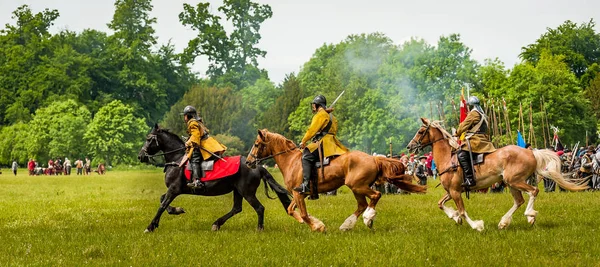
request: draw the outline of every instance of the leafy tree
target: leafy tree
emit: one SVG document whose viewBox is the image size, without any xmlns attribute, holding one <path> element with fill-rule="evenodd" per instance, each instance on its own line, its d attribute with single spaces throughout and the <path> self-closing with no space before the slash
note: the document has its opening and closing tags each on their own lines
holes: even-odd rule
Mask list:
<svg viewBox="0 0 600 267">
<path fill-rule="evenodd" d="M 216 139 L 227 147 L 227 148 L 225 155 L 228 156 L 243 155 L 245 150 L 246 151 L 244 142 L 238 137 L 225 134 L 218 134 L 213 137 L 216 138 Z"/>
<path fill-rule="evenodd" d="M 84 136 L 88 150 L 94 158 L 100 158 L 108 165 L 124 164 L 136 162 L 138 153 L 144 141 L 144 135 L 149 130 L 144 119 L 137 116 L 134 109 L 118 100 L 115 100 L 103 107 L 96 113 L 91 123 L 89 124 Z"/>
<path fill-rule="evenodd" d="M 262 118 L 256 128 L 267 128 L 274 132 L 280 133 L 286 136 L 294 136 L 294 134 L 291 130 L 288 122 L 288 118 L 293 111 L 296 110 L 298 104 L 304 97 L 302 90 L 296 77 L 293 73 L 286 76 L 281 86 L 282 94 L 276 98 L 275 103 L 267 108 Z"/>
<path fill-rule="evenodd" d="M 575 24 L 569 20 L 566 21 L 555 29 L 550 28 L 534 43 L 522 48 L 520 57 L 526 61 L 536 65 L 539 61 L 544 50 L 548 50 L 552 55 L 565 55 L 565 61 L 573 73 L 579 78 L 585 73 L 588 67 L 594 63 L 600 63 L 600 34 L 596 33 L 595 28 L 596 25 L 592 18 L 588 23 Z"/>
<path fill-rule="evenodd" d="M 19 121 L 26 121 L 30 119 L 29 115 L 36 109 L 46 92 L 32 85 L 32 74 L 37 72 L 36 68 L 48 54 L 48 48 L 50 35 L 48 29 L 59 15 L 58 11 L 46 9 L 41 12 L 34 14 L 26 4 L 13 11 L 14 25 L 8 24 L 0 32 L 0 74 L 2 78 L 0 82 L 0 124 L 10 124 Z"/>
<path fill-rule="evenodd" d="M 83 143 L 83 139 L 87 125 L 91 119 L 91 114 L 84 105 L 83 107 L 73 100 L 55 102 L 47 107 L 38 109 L 29 124 L 29 130 L 33 133 L 27 143 L 27 150 L 30 154 L 42 159 L 70 156 L 84 156 L 86 152 L 86 148 Z"/>
<path fill-rule="evenodd" d="M 228 35 L 221 23 L 221 17 L 210 13 L 210 4 L 201 2 L 194 7 L 188 4 L 183 5 L 184 11 L 179 14 L 179 20 L 184 26 L 188 26 L 198 32 L 198 36 L 190 41 L 182 56 L 183 62 L 187 63 L 192 62 L 199 55 L 206 55 L 210 63 L 206 73 L 218 86 L 231 86 L 235 89 L 240 89 L 253 84 L 258 79 L 266 76 L 266 72 L 258 69 L 257 57 L 265 57 L 267 52 L 256 47 L 261 37 L 259 33 L 261 24 L 273 15 L 269 5 L 260 5 L 249 0 L 225 0 L 218 10 L 225 14 L 225 20 L 231 23 L 233 27 L 232 32 Z"/>
<path fill-rule="evenodd" d="M 27 162 L 29 158 L 33 156 L 33 153 L 28 152 L 27 147 L 30 141 L 30 137 L 32 133 L 27 124 L 22 122 L 20 122 L 0 128 L 0 165 L 10 165 L 14 159 L 21 163 Z"/>
</svg>

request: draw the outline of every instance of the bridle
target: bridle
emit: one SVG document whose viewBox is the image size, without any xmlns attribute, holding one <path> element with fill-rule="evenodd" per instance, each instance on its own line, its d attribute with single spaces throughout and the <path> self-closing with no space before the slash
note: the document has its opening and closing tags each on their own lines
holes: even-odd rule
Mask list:
<svg viewBox="0 0 600 267">
<path fill-rule="evenodd" d="M 428 142 L 429 143 L 421 143 L 424 137 L 428 132 L 428 131 L 431 126 L 431 124 L 427 124 L 425 129 L 421 135 L 418 141 L 415 141 L 413 136 L 413 139 L 411 139 L 411 143 L 412 142 L 414 141 L 417 145 L 417 150 L 420 150 L 430 145 L 432 145 L 437 142 L 447 139 L 447 138 L 443 136 L 440 138 L 436 140 Z"/>
<path fill-rule="evenodd" d="M 152 159 L 155 157 L 161 156 L 169 154 L 180 151 L 185 149 L 185 146 L 184 146 L 180 148 L 152 155 L 148 154 L 147 150 L 147 146 L 142 147 L 142 151 L 144 156 L 150 158 L 148 159 Z M 159 145 L 157 135 L 153 134 L 149 134 L 148 137 L 149 144 L 152 144 L 150 143 L 155 142 L 158 147 Z"/>
<path fill-rule="evenodd" d="M 253 147 L 257 148 L 256 150 L 256 154 L 252 154 L 252 148 L 248 155 L 248 157 L 252 156 L 255 160 L 249 164 L 254 164 L 252 165 L 258 164 L 263 161 L 269 159 L 273 158 L 276 156 L 290 152 L 295 150 L 299 148 L 295 146 L 294 147 L 287 150 L 276 153 L 265 157 L 260 158 L 256 155 L 258 154 L 262 154 L 260 153 L 266 146 L 267 142 L 261 140 L 259 143 L 254 143 Z"/>
</svg>

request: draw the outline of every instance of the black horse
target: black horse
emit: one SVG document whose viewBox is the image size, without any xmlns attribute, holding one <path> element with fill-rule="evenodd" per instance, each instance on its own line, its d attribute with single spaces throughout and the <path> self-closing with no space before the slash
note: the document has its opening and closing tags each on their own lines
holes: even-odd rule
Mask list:
<svg viewBox="0 0 600 267">
<path fill-rule="evenodd" d="M 255 196 L 261 180 L 265 180 L 265 191 L 269 199 L 267 183 L 273 191 L 274 190 L 286 211 L 291 202 L 286 189 L 277 183 L 268 171 L 261 167 L 254 169 L 248 168 L 245 163 L 246 157 L 241 157 L 240 168 L 236 174 L 221 179 L 205 182 L 206 187 L 201 191 L 188 188 L 184 172 L 184 168 L 180 168 L 178 165 L 185 152 L 185 144 L 178 136 L 156 125 L 147 136 L 145 143 L 139 153 L 138 157 L 141 162 L 149 162 L 149 157 L 158 156 L 157 152 L 162 151 L 165 161 L 165 182 L 168 189 L 160 198 L 160 206 L 156 215 L 144 232 L 153 232 L 159 225 L 160 217 L 165 210 L 170 214 L 178 215 L 185 212 L 182 208 L 169 206 L 178 195 L 189 194 L 209 196 L 216 196 L 226 194 L 233 191 L 234 201 L 232 210 L 215 221 L 212 226 L 213 231 L 218 230 L 229 218 L 242 211 L 242 197 L 254 208 L 258 215 L 258 230 L 264 230 L 264 207 Z"/>
</svg>

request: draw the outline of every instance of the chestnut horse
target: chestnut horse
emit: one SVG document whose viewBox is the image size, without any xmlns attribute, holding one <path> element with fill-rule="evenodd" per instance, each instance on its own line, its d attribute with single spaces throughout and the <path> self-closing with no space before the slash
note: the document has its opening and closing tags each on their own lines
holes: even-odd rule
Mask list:
<svg viewBox="0 0 600 267">
<path fill-rule="evenodd" d="M 587 187 L 566 181 L 560 173 L 561 161 L 554 151 L 546 150 L 531 150 L 512 145 L 497 149 L 494 153 L 487 154 L 483 163 L 475 166 L 476 186 L 471 188 L 473 191 L 490 187 L 494 183 L 503 181 L 510 186 L 510 191 L 514 199 L 514 203 L 510 210 L 503 216 L 498 225 L 499 230 L 510 226 L 513 214 L 524 202 L 522 191 L 526 192 L 530 197 L 524 214 L 530 224 L 534 225 L 538 211 L 534 210 L 533 205 L 539 189 L 526 183 L 526 179 L 535 173 L 536 177 L 541 176 L 554 180 L 562 187 L 570 191 L 579 191 L 587 189 Z M 421 118 L 423 123 L 407 147 L 411 152 L 432 145 L 433 157 L 440 175 L 440 181 L 447 193 L 442 198 L 438 203 L 440 209 L 444 211 L 448 217 L 461 224 L 463 217 L 472 228 L 481 231 L 485 228 L 482 220 L 474 221 L 470 219 L 465 210 L 461 194 L 465 190 L 462 186 L 463 178 L 462 170 L 456 162 L 456 157 L 452 157 L 452 149 L 459 149 L 456 140 L 437 122 L 431 122 L 425 118 Z M 458 211 L 444 205 L 450 198 L 454 201 Z"/>
<path fill-rule="evenodd" d="M 375 207 L 382 194 L 370 188 L 372 184 L 386 180 L 407 191 L 422 193 L 426 192 L 426 187 L 412 184 L 412 176 L 404 174 L 405 169 L 403 164 L 397 160 L 380 157 L 375 157 L 359 151 L 352 151 L 339 156 L 331 161 L 329 165 L 325 166 L 325 177 L 322 176 L 321 169 L 318 169 L 318 192 L 328 192 L 334 190 L 344 185 L 348 186 L 353 193 L 358 205 L 357 210 L 344 221 L 339 230 L 350 230 L 354 227 L 359 216 L 363 213 L 363 222 L 371 229 L 376 214 Z M 264 129 L 259 131 L 253 147 L 248 156 L 246 162 L 249 167 L 255 167 L 257 163 L 269 158 L 273 158 L 282 172 L 287 190 L 293 194 L 293 201 L 288 207 L 288 214 L 294 217 L 299 222 L 308 224 L 312 230 L 321 232 L 325 231 L 325 225 L 318 219 L 308 214 L 304 200 L 306 196 L 293 190 L 302 183 L 302 170 L 301 161 L 302 151 L 296 147 L 293 141 L 287 139 L 279 134 Z M 299 215 L 295 210 L 297 206 L 301 210 Z M 366 198 L 371 199 L 368 204 Z"/>
</svg>

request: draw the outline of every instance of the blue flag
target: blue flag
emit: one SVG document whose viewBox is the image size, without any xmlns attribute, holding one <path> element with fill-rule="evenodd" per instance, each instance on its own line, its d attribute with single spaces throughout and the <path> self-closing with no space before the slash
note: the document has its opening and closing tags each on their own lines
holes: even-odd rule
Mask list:
<svg viewBox="0 0 600 267">
<path fill-rule="evenodd" d="M 526 143 L 521 133 L 519 132 L 521 131 L 518 131 L 517 136 L 517 145 L 521 147 L 525 148 L 526 144 Z"/>
</svg>

